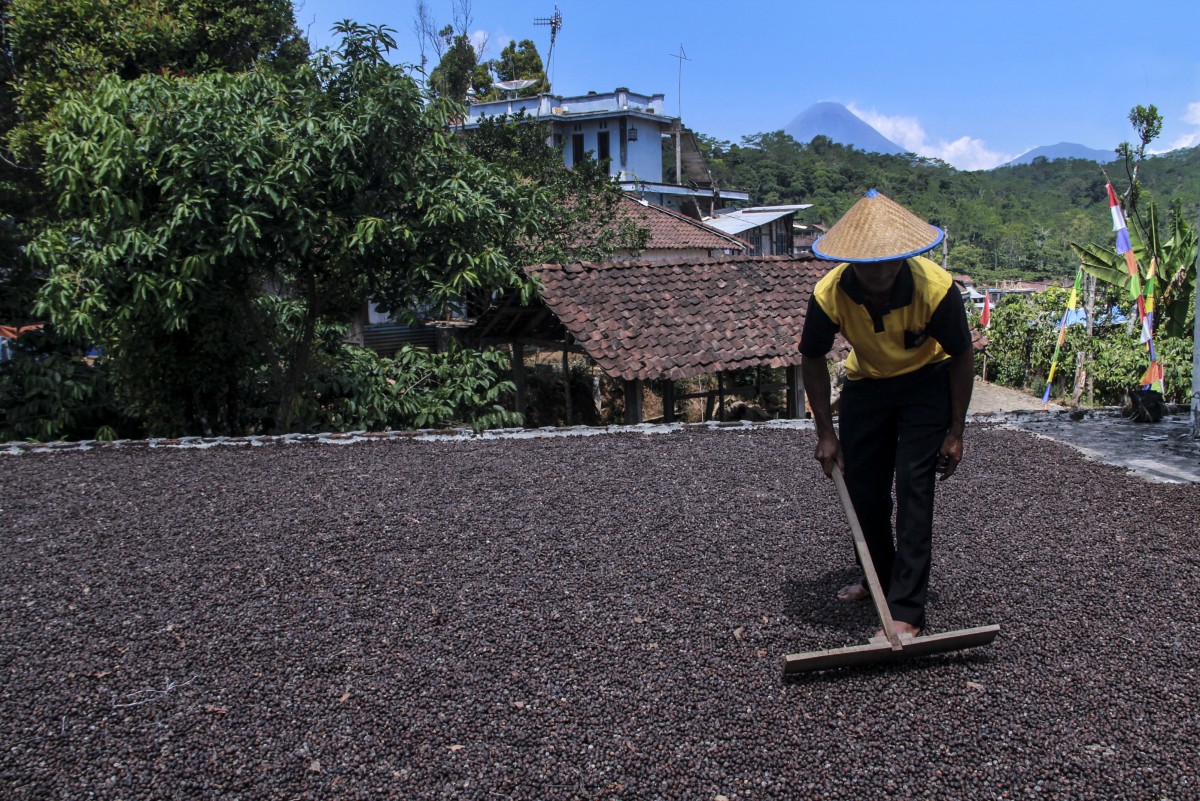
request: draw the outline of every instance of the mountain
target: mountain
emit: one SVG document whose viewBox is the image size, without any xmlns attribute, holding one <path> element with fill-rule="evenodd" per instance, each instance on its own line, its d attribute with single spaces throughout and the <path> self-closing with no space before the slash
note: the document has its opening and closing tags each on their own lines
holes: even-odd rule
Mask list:
<svg viewBox="0 0 1200 801">
<path fill-rule="evenodd" d="M 786 125 L 783 131 L 802 144 L 808 144 L 815 136 L 822 135 L 837 143 L 852 146 L 861 151 L 888 154 L 901 154 L 908 151 L 889 140 L 841 104 L 830 102 L 820 102 L 811 106 Z"/>
<path fill-rule="evenodd" d="M 1104 164 L 1114 161 L 1116 157 L 1112 150 L 1099 150 L 1073 143 L 1062 142 L 1055 145 L 1037 147 L 1025 153 L 1013 160 L 998 166 L 1007 167 L 1032 163 L 1036 158 L 1043 157 L 1049 161 L 1057 159 L 1082 159 L 1089 160 Z"/>
</svg>

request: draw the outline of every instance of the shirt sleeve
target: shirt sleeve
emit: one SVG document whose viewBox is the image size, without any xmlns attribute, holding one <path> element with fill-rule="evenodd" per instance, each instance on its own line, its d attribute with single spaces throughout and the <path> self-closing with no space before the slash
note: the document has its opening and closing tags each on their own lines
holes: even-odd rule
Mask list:
<svg viewBox="0 0 1200 801">
<path fill-rule="evenodd" d="M 950 356 L 959 356 L 972 348 L 972 341 L 965 309 L 960 295 L 955 288 L 951 287 L 932 315 L 929 327 L 930 335 L 935 338 Z"/>
<path fill-rule="evenodd" d="M 824 357 L 832 350 L 835 336 L 839 330 L 839 326 L 831 319 L 817 301 L 814 294 L 810 299 L 804 322 L 800 345 L 800 351 L 802 355 L 812 358 Z"/>
</svg>

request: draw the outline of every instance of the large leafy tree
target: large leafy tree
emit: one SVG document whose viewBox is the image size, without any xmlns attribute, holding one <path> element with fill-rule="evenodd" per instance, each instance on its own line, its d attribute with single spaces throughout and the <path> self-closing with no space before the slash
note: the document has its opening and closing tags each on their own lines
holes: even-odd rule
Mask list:
<svg viewBox="0 0 1200 801">
<path fill-rule="evenodd" d="M 550 91 L 542 59 L 533 40 L 526 39 L 519 42 L 512 41 L 507 44 L 496 59 L 485 62 L 481 65 L 490 80 L 493 75 L 496 82 L 501 82 L 525 80 L 534 82 L 514 92 L 517 97 L 531 97 Z M 510 94 L 506 91 L 488 84 L 483 86 L 482 76 L 475 81 L 476 96 L 482 100 L 502 99 Z"/>
<path fill-rule="evenodd" d="M 537 218 L 539 196 L 460 146 L 447 125 L 462 110 L 450 103 L 431 102 L 411 76 L 385 60 L 393 41 L 388 30 L 342 22 L 342 43 L 289 76 L 266 71 L 198 76 L 148 75 L 130 83 L 110 75 L 89 93 L 74 93 L 56 108 L 57 127 L 47 139 L 47 178 L 58 195 L 61 219 L 39 236 L 30 249 L 51 275 L 40 293 L 40 307 L 60 326 L 101 343 L 113 367 L 113 385 L 130 411 L 174 431 L 236 431 L 250 402 L 269 401 L 266 427 L 288 431 L 311 386 L 315 350 L 328 323 L 345 320 L 369 296 L 397 309 L 417 305 L 446 308 L 473 291 L 493 291 L 522 282 L 501 243 Z"/>
<path fill-rule="evenodd" d="M 53 122 L 50 118 L 54 104 L 70 90 L 87 90 L 106 75 L 114 74 L 128 80 L 147 73 L 196 74 L 213 70 L 240 70 L 268 62 L 289 69 L 306 59 L 308 45 L 295 26 L 291 0 L 247 0 L 235 3 L 197 0 L 0 0 L 0 322 L 20 322 L 30 319 L 34 294 L 41 277 L 24 256 L 24 245 L 51 204 L 40 172 L 43 139 Z"/>
<path fill-rule="evenodd" d="M 508 229 L 500 245 L 509 261 L 518 265 L 604 260 L 618 250 L 637 251 L 644 247 L 649 233 L 618 214 L 623 192 L 608 174 L 606 165 L 589 158 L 569 170 L 563 166 L 561 150 L 551 144 L 548 126 L 522 114 L 511 117 L 485 118 L 478 128 L 463 136 L 467 150 L 505 173 L 518 190 L 510 197 L 520 205 L 507 210 L 508 215 L 525 223 Z"/>
<path fill-rule="evenodd" d="M 39 278 L 23 255 L 23 246 L 50 204 L 40 171 L 45 135 L 54 124 L 52 108 L 68 91 L 87 91 L 109 74 L 128 81 L 147 74 L 195 75 L 214 70 L 236 71 L 269 63 L 290 70 L 306 59 L 309 47 L 295 25 L 291 0 L 245 0 L 236 3 L 197 0 L 0 0 L 0 269 L 0 321 L 17 322 L 28 318 Z"/>
</svg>

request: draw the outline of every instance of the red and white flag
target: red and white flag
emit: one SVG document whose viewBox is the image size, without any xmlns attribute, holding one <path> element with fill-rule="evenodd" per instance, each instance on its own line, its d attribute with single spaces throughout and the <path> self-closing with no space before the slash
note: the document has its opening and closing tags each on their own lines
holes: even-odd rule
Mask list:
<svg viewBox="0 0 1200 801">
<path fill-rule="evenodd" d="M 990 293 L 985 290 L 984 297 L 984 303 L 980 318 L 980 325 L 986 329 L 990 326 Z"/>
</svg>

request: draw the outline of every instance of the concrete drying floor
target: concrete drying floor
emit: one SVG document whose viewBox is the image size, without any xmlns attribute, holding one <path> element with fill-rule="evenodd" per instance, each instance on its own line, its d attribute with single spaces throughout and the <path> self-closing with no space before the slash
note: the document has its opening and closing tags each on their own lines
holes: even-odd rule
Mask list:
<svg viewBox="0 0 1200 801">
<path fill-rule="evenodd" d="M 1189 438 L 1191 424 L 1189 414 L 1170 415 L 1158 423 L 1138 423 L 1123 417 L 1115 411 L 1089 411 L 1076 421 L 1068 411 L 1052 411 L 1047 412 L 1021 411 L 992 415 L 977 415 L 972 418 L 978 422 L 994 421 L 1006 428 L 1028 431 L 1036 435 L 1069 445 L 1092 459 L 1123 467 L 1148 481 L 1171 483 L 1200 483 L 1200 442 Z"/>
</svg>

